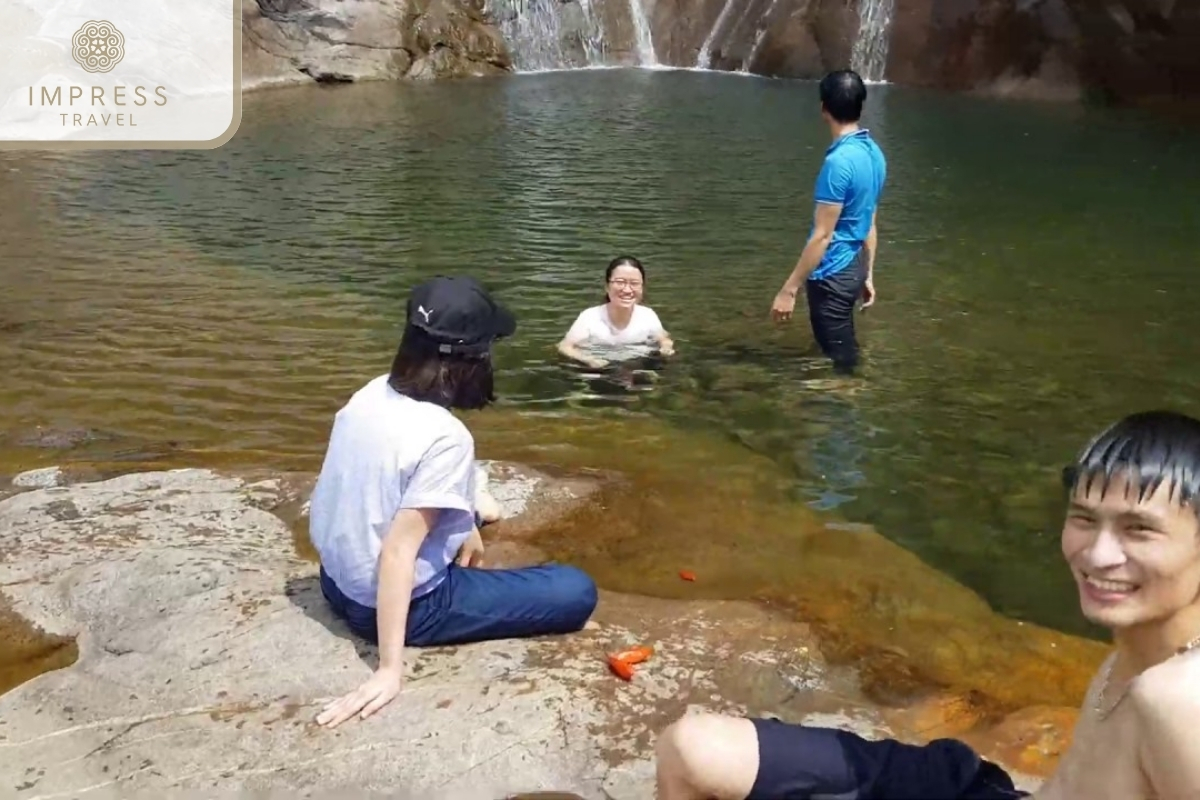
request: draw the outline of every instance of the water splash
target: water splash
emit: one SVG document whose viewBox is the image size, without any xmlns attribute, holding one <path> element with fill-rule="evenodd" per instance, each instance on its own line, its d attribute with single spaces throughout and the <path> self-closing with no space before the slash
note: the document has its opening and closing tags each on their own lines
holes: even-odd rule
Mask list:
<svg viewBox="0 0 1200 800">
<path fill-rule="evenodd" d="M 885 80 L 891 25 L 895 0 L 859 0 L 859 25 L 857 37 L 852 49 L 851 66 L 865 81 L 881 82 Z"/>
</svg>

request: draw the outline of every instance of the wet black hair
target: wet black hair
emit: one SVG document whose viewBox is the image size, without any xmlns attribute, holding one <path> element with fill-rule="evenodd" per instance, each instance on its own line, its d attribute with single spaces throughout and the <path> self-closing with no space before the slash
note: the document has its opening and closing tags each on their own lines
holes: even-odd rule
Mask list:
<svg viewBox="0 0 1200 800">
<path fill-rule="evenodd" d="M 418 328 L 407 326 L 391 366 L 388 383 L 392 389 L 415 400 L 435 403 L 445 408 L 465 409 L 480 409 L 495 401 L 493 364 L 490 352 L 477 355 L 443 354 L 438 351 L 438 343 Z"/>
<path fill-rule="evenodd" d="M 1170 494 L 1180 505 L 1190 505 L 1200 518 L 1200 420 L 1177 412 L 1160 410 L 1135 413 L 1120 420 L 1094 438 L 1080 453 L 1074 462 L 1063 470 L 1063 482 L 1066 492 L 1071 493 L 1082 487 L 1086 493 L 1098 484 L 1103 496 L 1114 479 L 1120 477 L 1128 481 L 1131 488 L 1136 484 L 1139 502 L 1152 494 L 1166 481 Z"/>
<path fill-rule="evenodd" d="M 610 282 L 613 274 L 617 268 L 624 266 L 632 267 L 638 270 L 642 277 L 643 281 L 645 280 L 645 270 L 643 265 L 637 258 L 630 256 L 620 256 L 610 261 L 605 272 L 605 283 Z M 604 298 L 605 303 L 610 302 L 606 291 Z"/>
<path fill-rule="evenodd" d="M 852 70 L 839 70 L 827 74 L 819 83 L 819 95 L 822 106 L 838 123 L 850 123 L 859 121 L 867 95 L 867 89 L 860 76 Z"/>
</svg>

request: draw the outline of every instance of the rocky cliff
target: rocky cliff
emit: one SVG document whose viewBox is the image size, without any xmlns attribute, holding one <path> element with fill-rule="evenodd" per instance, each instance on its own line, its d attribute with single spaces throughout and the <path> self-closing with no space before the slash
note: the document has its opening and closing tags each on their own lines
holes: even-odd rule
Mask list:
<svg viewBox="0 0 1200 800">
<path fill-rule="evenodd" d="M 847 2 L 836 0 L 655 0 L 652 18 L 660 59 L 666 64 L 746 71 L 780 77 L 817 78 L 826 70 L 852 64 L 860 30 L 860 10 L 875 7 L 892 20 L 886 27 L 886 79 L 898 84 L 1058 99 L 1075 99 L 1086 93 L 1097 99 L 1121 102 L 1200 95 L 1200 59 L 1194 54 L 1200 43 L 1200 3 L 1183 0 L 1117 0 L 1103 4 L 1088 0 L 910 0 Z"/>
<path fill-rule="evenodd" d="M 1200 41 L 1200 4 L 1178 0 L 1118 0 L 1103 4 L 1087 0 L 912 0 L 899 5 L 891 29 L 888 78 L 899 83 L 926 85 L 951 89 L 979 89 L 994 93 L 1078 98 L 1084 92 L 1098 99 L 1127 102 L 1174 96 L 1200 96 L 1200 60 L 1193 54 Z"/>
<path fill-rule="evenodd" d="M 994 94 L 1060 99 L 1091 98 L 1122 102 L 1200 95 L 1200 59 L 1193 54 L 1200 41 L 1200 3 L 1182 0 L 996 0 L 705 0 L 485 0 L 410 0 L 248 0 L 244 6 L 244 70 L 246 87 L 307 80 L 328 81 L 489 75 L 519 69 L 636 65 L 710 68 L 792 78 L 815 78 L 830 70 L 864 60 L 862 11 L 869 8 L 891 22 L 879 29 L 886 49 L 884 78 L 895 83 Z"/>
<path fill-rule="evenodd" d="M 243 5 L 243 87 L 308 81 L 331 82 L 378 79 L 455 77 L 488 75 L 506 71 L 510 65 L 509 51 L 496 28 L 487 23 L 482 4 L 473 0 L 246 0 Z"/>
</svg>

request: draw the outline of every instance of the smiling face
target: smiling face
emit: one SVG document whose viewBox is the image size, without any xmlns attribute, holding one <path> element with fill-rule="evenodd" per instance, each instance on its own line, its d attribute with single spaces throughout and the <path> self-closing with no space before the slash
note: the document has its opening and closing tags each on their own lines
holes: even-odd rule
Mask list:
<svg viewBox="0 0 1200 800">
<path fill-rule="evenodd" d="M 1138 485 L 1119 473 L 1106 483 L 1100 475 L 1089 488 L 1087 479 L 1078 481 L 1071 495 L 1060 544 L 1079 588 L 1082 612 L 1090 621 L 1115 630 L 1163 622 L 1200 600 L 1200 519 L 1191 503 L 1182 503 L 1166 479 L 1152 492 L 1147 492 L 1139 499 Z"/>
<path fill-rule="evenodd" d="M 609 302 L 619 307 L 631 308 L 642 299 L 644 288 L 644 281 L 641 271 L 635 267 L 627 265 L 622 265 L 614 269 L 609 277 L 606 289 Z"/>
</svg>

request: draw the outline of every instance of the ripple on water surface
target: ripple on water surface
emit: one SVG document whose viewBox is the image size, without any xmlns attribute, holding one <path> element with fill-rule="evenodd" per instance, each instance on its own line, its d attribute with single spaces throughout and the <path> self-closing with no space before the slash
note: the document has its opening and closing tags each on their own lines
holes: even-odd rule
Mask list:
<svg viewBox="0 0 1200 800">
<path fill-rule="evenodd" d="M 484 278 L 520 313 L 519 335 L 499 349 L 501 409 L 475 419 L 482 435 L 514 427 L 538 443 L 575 446 L 581 463 L 631 464 L 652 429 L 731 444 L 694 473 L 713 486 L 765 469 L 783 488 L 759 499 L 773 536 L 806 504 L 864 522 L 967 583 L 1003 612 L 1081 633 L 1074 591 L 1057 555 L 1057 468 L 1094 429 L 1147 401 L 1194 410 L 1200 379 L 1189 344 L 1200 330 L 1186 298 L 1197 212 L 1195 138 L 1100 112 L 979 100 L 873 87 L 866 121 L 890 157 L 889 185 L 880 219 L 879 304 L 862 318 L 866 377 L 850 389 L 828 381 L 802 320 L 780 329 L 766 323 L 768 303 L 808 232 L 813 179 L 825 148 L 811 84 L 688 73 L 607 71 L 427 85 L 351 86 L 332 91 L 284 90 L 249 96 L 239 137 L 218 151 L 0 158 L 0 280 L 0 398 L 13 431 L 43 425 L 95 428 L 142 442 L 172 441 L 179 461 L 315 469 L 334 410 L 356 386 L 387 369 L 410 283 L 436 272 L 469 272 Z M 626 395 L 557 363 L 552 347 L 580 309 L 600 299 L 603 264 L 623 252 L 642 257 L 649 269 L 647 299 L 675 334 L 680 350 L 652 391 Z M 764 534 L 725 578 L 733 594 L 804 574 L 805 550 L 779 550 Z M 666 515 L 620 548 L 620 559 L 650 567 L 631 553 L 686 534 Z M 697 488 L 665 482 L 658 499 L 667 509 L 687 509 Z M 11 449 L 0 458 L 6 466 L 34 466 L 60 455 Z M 572 437 L 596 419 L 618 421 L 585 447 Z M 704 533 L 716 542 L 750 535 L 713 524 Z M 614 571 L 620 560 L 603 552 L 590 556 L 595 569 Z M 746 500 L 717 491 L 733 519 Z"/>
</svg>

